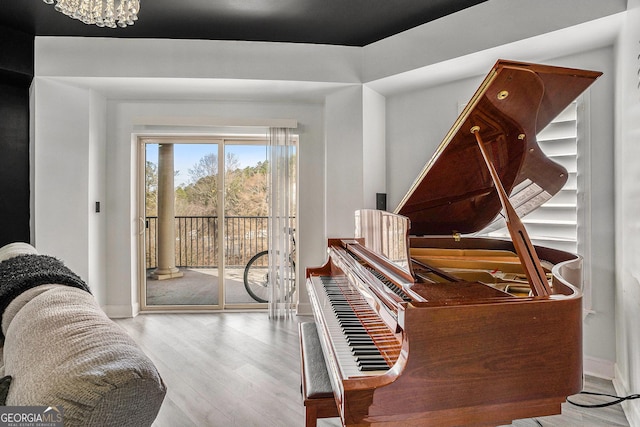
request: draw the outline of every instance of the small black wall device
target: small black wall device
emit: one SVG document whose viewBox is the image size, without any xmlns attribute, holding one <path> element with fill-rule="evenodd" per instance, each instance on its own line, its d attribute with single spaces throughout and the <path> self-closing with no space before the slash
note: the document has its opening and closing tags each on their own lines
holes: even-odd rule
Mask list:
<svg viewBox="0 0 640 427">
<path fill-rule="evenodd" d="M 376 209 L 381 210 L 385 210 L 386 212 L 386 193 L 376 193 Z"/>
</svg>

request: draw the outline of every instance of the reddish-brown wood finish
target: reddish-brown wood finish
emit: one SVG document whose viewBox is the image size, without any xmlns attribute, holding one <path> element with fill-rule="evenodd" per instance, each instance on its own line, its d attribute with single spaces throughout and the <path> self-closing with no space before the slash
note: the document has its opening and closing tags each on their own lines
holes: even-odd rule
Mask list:
<svg viewBox="0 0 640 427">
<path fill-rule="evenodd" d="M 478 126 L 471 129 L 475 137 L 492 179 L 505 216 L 507 227 L 526 275 L 530 284 L 532 292 L 536 296 L 549 296 L 551 292 L 546 276 L 524 226 L 510 202 L 494 166 L 494 162 L 485 146 L 481 136 L 482 129 Z"/>
<path fill-rule="evenodd" d="M 412 235 L 446 235 L 477 232 L 489 224 L 499 212 L 502 207 L 495 190 L 493 181 L 487 169 L 471 129 L 475 126 L 481 126 L 483 138 L 492 154 L 493 162 L 505 190 L 508 194 L 518 184 L 528 179 L 549 194 L 554 195 L 567 181 L 567 170 L 546 157 L 537 144 L 536 134 L 600 76 L 598 72 L 500 60 L 495 65 L 443 140 L 432 159 L 425 167 L 395 212 L 410 218 Z"/>
<path fill-rule="evenodd" d="M 349 239 L 329 239 L 330 257 L 323 267 L 307 269 L 308 288 L 340 416 L 345 426 L 489 426 L 509 423 L 514 419 L 560 414 L 562 402 L 582 389 L 582 326 L 581 259 L 577 255 L 532 245 L 507 195 L 520 183 L 531 182 L 545 196 L 554 194 L 566 183 L 567 171 L 547 158 L 538 147 L 535 135 L 602 73 L 500 60 L 495 65 L 396 211 L 410 218 L 412 235 L 453 237 L 410 237 L 410 248 L 462 249 L 472 257 L 474 249 L 517 252 L 532 291 L 530 296 L 518 296 L 478 281 L 469 281 L 455 275 L 455 268 L 447 270 L 414 262 L 413 269 L 416 278 L 402 277 L 390 262 Z M 324 312 L 318 307 L 317 280 L 312 276 L 345 276 L 355 292 L 360 292 L 380 318 L 373 329 L 385 324 L 400 350 L 388 359 L 394 366 L 378 375 L 344 375 L 334 351 Z M 513 235 L 523 236 L 516 241 L 459 237 L 459 233 L 473 233 L 488 225 L 503 208 Z M 391 294 L 385 286 L 359 265 L 365 264 L 405 291 L 410 302 Z M 541 263 L 551 270 L 551 287 Z M 415 273 L 426 272 L 437 274 L 437 279 Z"/>
<path fill-rule="evenodd" d="M 344 426 L 420 425 L 430 426 L 481 425 L 509 424 L 513 419 L 557 414 L 566 397 L 580 391 L 582 387 L 582 340 L 581 293 L 563 278 L 558 277 L 565 285 L 549 298 L 529 297 L 514 297 L 477 282 L 456 282 L 440 284 L 436 291 L 428 291 L 433 284 L 414 284 L 427 301 L 398 304 L 398 321 L 401 332 L 401 352 L 393 368 L 380 376 L 345 378 L 338 372 L 330 372 L 339 385 L 336 396 Z M 341 252 L 333 252 L 329 263 L 318 270 L 307 269 L 308 277 L 315 275 L 344 275 L 343 270 L 332 265 Z M 490 239 L 463 239 L 454 245 L 459 248 L 482 246 L 488 242 L 503 249 L 511 247 L 509 242 L 494 241 Z M 547 254 L 560 263 L 579 263 L 580 258 L 560 251 L 550 250 Z M 419 246 L 450 246 L 451 239 L 411 239 Z M 455 287 L 451 295 L 447 295 L 447 287 Z"/>
</svg>

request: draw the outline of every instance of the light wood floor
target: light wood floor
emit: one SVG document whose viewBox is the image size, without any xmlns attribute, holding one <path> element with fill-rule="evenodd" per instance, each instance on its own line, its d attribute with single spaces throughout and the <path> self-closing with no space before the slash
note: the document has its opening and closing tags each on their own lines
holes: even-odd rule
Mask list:
<svg viewBox="0 0 640 427">
<path fill-rule="evenodd" d="M 167 394 L 154 427 L 207 427 L 211 426 L 266 427 L 293 427 L 304 426 L 304 410 L 300 395 L 300 377 L 297 323 L 311 318 L 295 318 L 288 320 L 269 320 L 265 312 L 244 313 L 227 312 L 207 314 L 143 314 L 131 319 L 120 319 L 116 321 L 135 339 L 156 365 L 168 388 Z M 581 409 L 565 403 L 562 415 L 515 421 L 512 425 L 517 427 L 540 426 L 629 426 L 619 405 L 603 409 Z M 615 394 L 610 381 L 587 377 L 585 390 Z M 318 421 L 318 427 L 340 427 L 339 419 L 324 419 Z M 604 402 L 599 398 L 587 398 L 580 396 L 574 399 L 585 404 L 591 401 Z"/>
</svg>

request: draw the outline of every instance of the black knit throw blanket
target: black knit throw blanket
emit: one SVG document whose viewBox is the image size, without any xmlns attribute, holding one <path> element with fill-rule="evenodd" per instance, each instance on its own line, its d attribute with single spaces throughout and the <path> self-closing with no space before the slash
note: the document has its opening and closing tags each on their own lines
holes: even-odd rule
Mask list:
<svg viewBox="0 0 640 427">
<path fill-rule="evenodd" d="M 49 284 L 60 284 L 78 288 L 92 293 L 85 282 L 68 268 L 60 261 L 53 257 L 45 255 L 26 254 L 17 256 L 0 262 L 0 319 L 8 305 L 19 295 L 25 291 L 40 285 Z M 4 339 L 2 332 L 0 331 L 0 339 Z"/>
</svg>

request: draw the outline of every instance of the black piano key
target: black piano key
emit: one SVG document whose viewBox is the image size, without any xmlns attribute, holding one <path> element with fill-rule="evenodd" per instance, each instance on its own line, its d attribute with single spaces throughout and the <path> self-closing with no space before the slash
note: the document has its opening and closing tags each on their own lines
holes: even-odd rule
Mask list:
<svg viewBox="0 0 640 427">
<path fill-rule="evenodd" d="M 370 345 L 374 345 L 375 347 L 375 343 L 370 339 L 357 339 L 358 337 L 353 336 L 355 337 L 348 337 L 346 338 L 348 343 L 351 347 L 355 346 Z"/>
<path fill-rule="evenodd" d="M 370 337 L 366 332 L 366 331 L 361 332 L 363 333 L 355 333 L 353 332 L 349 333 L 345 333 L 346 338 L 348 342 L 353 343 L 369 343 L 374 344 Z M 359 340 L 358 338 L 364 338 Z"/>
<path fill-rule="evenodd" d="M 369 366 L 359 366 L 359 370 L 364 371 L 373 371 L 388 370 L 389 368 L 387 365 L 383 366 L 371 365 Z"/>
<path fill-rule="evenodd" d="M 351 344 L 357 343 L 361 344 L 366 343 L 375 344 L 370 338 L 370 337 L 366 332 L 364 333 L 349 333 L 345 334 L 347 341 Z M 358 338 L 364 338 L 359 340 L 358 339 Z"/>
<path fill-rule="evenodd" d="M 359 327 L 361 328 L 353 327 L 341 327 L 343 334 L 344 334 L 348 336 L 357 335 L 369 335 L 365 328 Z"/>
<path fill-rule="evenodd" d="M 387 363 L 383 357 L 379 356 L 372 356 L 364 355 L 362 356 L 357 356 L 356 359 L 357 363 L 362 366 L 381 365 L 388 367 Z"/>
<path fill-rule="evenodd" d="M 344 324 L 340 324 L 340 326 L 343 331 L 351 329 L 356 328 L 362 329 L 363 328 L 361 324 L 353 324 L 348 323 Z"/>
<path fill-rule="evenodd" d="M 373 342 L 373 341 L 370 335 L 366 334 L 367 335 L 359 334 L 354 334 L 350 335 L 345 333 L 346 338 L 347 340 L 356 341 L 362 341 Z"/>
<path fill-rule="evenodd" d="M 363 355 L 359 356 L 355 356 L 355 358 L 356 362 L 360 365 L 368 365 L 373 364 L 386 363 L 383 357 L 379 355 Z"/>
<path fill-rule="evenodd" d="M 356 350 L 361 349 L 364 350 L 373 349 L 378 350 L 378 347 L 374 345 L 376 344 L 370 343 L 357 343 L 357 342 L 350 345 L 351 350 Z"/>
<path fill-rule="evenodd" d="M 373 343 L 373 341 L 371 340 L 369 335 L 368 335 L 365 330 L 363 333 L 345 333 L 346 338 L 349 343 Z M 360 338 L 364 338 L 360 340 L 357 339 Z"/>
<path fill-rule="evenodd" d="M 343 331 L 351 329 L 363 329 L 363 327 L 360 323 L 360 325 L 356 324 L 340 324 L 340 326 Z"/>
<path fill-rule="evenodd" d="M 389 366 L 385 363 L 380 363 L 376 364 L 364 364 L 359 366 L 359 369 L 363 371 L 371 371 L 384 370 L 388 370 Z"/>
<path fill-rule="evenodd" d="M 356 316 L 349 314 L 341 315 L 340 311 L 339 313 L 338 311 L 337 316 L 337 317 L 340 322 L 349 322 L 362 323 Z"/>
<path fill-rule="evenodd" d="M 350 335 L 352 336 L 347 335 L 346 338 L 348 342 L 369 343 L 374 344 L 374 343 L 371 337 L 367 335 Z"/>
<path fill-rule="evenodd" d="M 381 356 L 380 351 L 376 348 L 359 348 L 355 347 L 351 349 L 352 354 L 355 356 L 374 355 L 376 355 Z"/>
<path fill-rule="evenodd" d="M 366 343 L 375 344 L 371 339 L 369 335 L 364 331 L 361 333 L 345 333 L 346 338 L 349 343 L 353 344 L 357 343 L 361 344 Z M 364 338 L 362 339 L 357 339 L 359 338 Z"/>
</svg>

